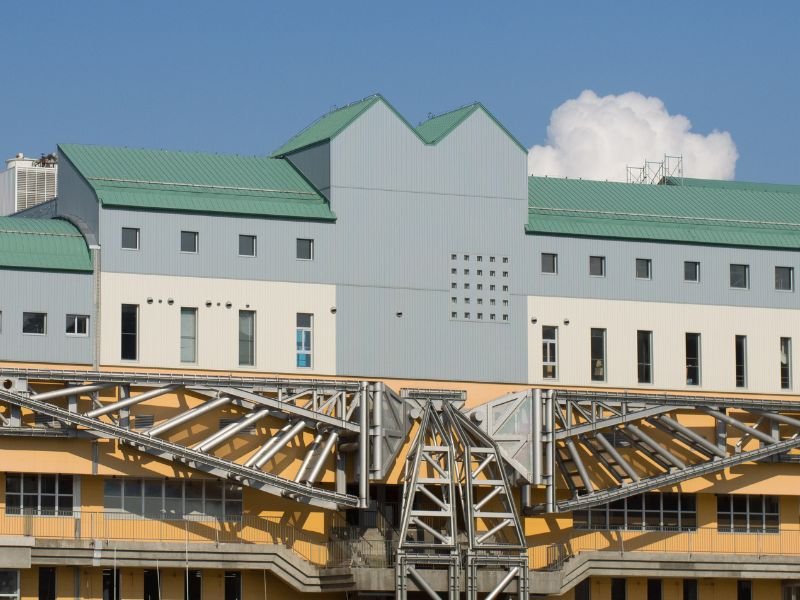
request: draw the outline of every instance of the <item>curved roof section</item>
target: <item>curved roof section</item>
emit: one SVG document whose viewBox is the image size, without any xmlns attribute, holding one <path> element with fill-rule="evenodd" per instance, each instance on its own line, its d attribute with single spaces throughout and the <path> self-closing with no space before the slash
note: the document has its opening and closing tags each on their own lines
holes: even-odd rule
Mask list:
<svg viewBox="0 0 800 600">
<path fill-rule="evenodd" d="M 249 215 L 256 216 L 323 220 L 336 220 L 326 200 L 288 161 L 273 158 L 98 146 L 61 144 L 59 150 L 91 186 L 104 206 L 159 210 Z"/>
<path fill-rule="evenodd" d="M 723 185 L 646 185 L 537 177 L 529 177 L 529 217 L 526 232 L 536 234 L 612 238 L 734 246 L 800 250 L 800 191 L 763 191 L 729 182 Z"/>
<path fill-rule="evenodd" d="M 477 102 L 432 117 L 415 128 L 380 94 L 375 94 L 327 113 L 308 126 L 273 153 L 272 157 L 281 157 L 302 149 L 333 139 L 375 103 L 382 102 L 426 144 L 431 145 L 439 142 L 477 110 L 481 110 L 526 154 L 527 150 L 481 103 Z"/>
<path fill-rule="evenodd" d="M 38 270 L 92 272 L 92 263 L 88 247 L 85 240 L 77 228 L 69 222 L 59 219 L 37 219 L 18 217 L 0 217 L 0 268 L 29 269 Z"/>
</svg>

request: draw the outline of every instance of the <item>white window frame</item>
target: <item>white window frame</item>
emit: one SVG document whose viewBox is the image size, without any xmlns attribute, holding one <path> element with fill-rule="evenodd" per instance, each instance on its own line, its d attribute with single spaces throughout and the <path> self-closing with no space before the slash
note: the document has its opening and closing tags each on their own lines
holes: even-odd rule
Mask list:
<svg viewBox="0 0 800 600">
<path fill-rule="evenodd" d="M 139 304 L 122 303 L 120 310 L 120 360 L 126 362 L 137 362 L 140 357 L 140 348 L 139 344 L 140 338 L 140 327 L 141 329 L 140 316 L 141 311 Z M 136 324 L 135 333 L 127 333 L 123 332 L 122 315 L 122 306 L 131 306 L 135 307 Z M 128 336 L 133 335 L 135 339 L 135 358 L 122 358 L 122 341 L 126 335 Z"/>
<path fill-rule="evenodd" d="M 683 281 L 687 283 L 697 284 L 700 283 L 701 277 L 701 265 L 700 261 L 695 261 L 687 260 L 682 262 L 684 266 L 683 271 Z M 686 279 L 686 265 L 688 264 L 696 265 L 696 279 Z"/>
<path fill-rule="evenodd" d="M 652 280 L 652 259 L 646 258 L 635 258 L 635 278 L 638 280 L 644 280 L 648 281 Z M 647 268 L 647 277 L 639 277 L 639 269 L 638 269 L 640 261 L 644 262 Z"/>
<path fill-rule="evenodd" d="M 546 325 L 542 327 L 542 378 L 549 380 L 558 380 L 558 344 L 559 332 L 557 326 L 552 326 Z M 554 334 L 554 338 L 545 338 L 545 329 L 552 329 Z M 547 368 L 552 368 L 552 376 L 545 375 Z"/>
<path fill-rule="evenodd" d="M 180 252 L 183 254 L 199 254 L 199 232 L 195 231 L 185 230 L 180 230 Z M 183 250 L 183 242 L 184 234 L 190 234 L 194 241 L 194 250 Z"/>
<path fill-rule="evenodd" d="M 121 227 L 121 249 L 128 251 L 140 251 L 140 228 L 134 227 Z M 128 247 L 124 245 L 124 234 L 125 230 L 130 230 L 135 232 L 136 236 L 136 247 Z"/>
<path fill-rule="evenodd" d="M 540 259 L 540 270 L 543 275 L 557 275 L 559 271 L 558 266 L 558 254 L 551 252 L 542 252 Z M 544 268 L 544 263 L 545 257 L 552 257 L 553 267 L 553 271 L 546 271 Z"/>
<path fill-rule="evenodd" d="M 313 368 L 313 349 L 314 337 L 313 333 L 314 317 L 313 313 L 297 313 L 296 318 L 295 348 L 296 352 L 295 367 L 301 369 L 309 369 Z M 302 315 L 309 316 L 309 326 L 301 326 L 296 323 Z M 307 357 L 308 364 L 304 365 L 299 364 L 301 356 Z M 301 348 L 301 339 L 303 340 Z M 308 343 L 306 346 L 306 339 Z"/>
<path fill-rule="evenodd" d="M 0 593 L 0 600 L 20 600 L 20 571 L 17 569 L 4 569 L 0 569 L 0 570 L 9 573 L 14 573 L 16 581 L 16 591 L 11 593 Z"/>
<path fill-rule="evenodd" d="M 780 358 L 781 371 L 784 369 L 783 365 L 785 361 L 787 372 L 787 384 L 784 386 L 784 380 L 783 373 L 780 374 L 780 388 L 783 390 L 791 390 L 793 386 L 793 375 L 792 371 L 793 367 L 792 362 L 792 338 L 783 336 L 779 338 Z M 784 347 L 784 342 L 786 343 L 786 347 Z"/>
<path fill-rule="evenodd" d="M 637 383 L 640 385 L 652 385 L 654 382 L 654 349 L 653 330 L 636 330 L 636 351 L 637 357 L 636 367 Z M 649 363 L 645 363 L 641 362 L 639 354 L 639 334 L 641 333 L 647 334 L 648 344 Z M 640 366 L 645 364 L 649 365 L 649 381 L 642 381 L 639 372 Z"/>
<path fill-rule="evenodd" d="M 607 328 L 593 327 L 590 330 L 590 380 L 593 382 L 605 382 L 608 380 L 607 365 Z M 595 331 L 602 332 L 602 360 L 603 377 L 600 379 L 595 379 L 594 372 L 596 366 L 594 361 L 599 360 L 592 356 L 592 351 L 593 335 Z"/>
<path fill-rule="evenodd" d="M 258 239 L 256 235 L 252 234 L 238 234 L 238 256 L 246 258 L 253 258 L 257 257 L 258 245 Z M 253 247 L 253 254 L 241 254 L 241 248 L 242 238 L 252 239 Z"/>
<path fill-rule="evenodd" d="M 606 256 L 593 255 L 589 257 L 589 277 L 602 278 L 606 277 Z M 601 274 L 594 274 L 591 272 L 592 266 L 592 259 L 599 259 L 601 267 Z"/>
<path fill-rule="evenodd" d="M 795 284 L 794 272 L 794 268 L 790 266 L 775 265 L 775 291 L 786 293 L 790 293 L 794 292 Z M 789 273 L 789 289 L 777 288 L 777 277 L 778 269 L 787 269 Z"/>
<path fill-rule="evenodd" d="M 305 261 L 313 261 L 315 258 L 315 240 L 312 238 L 296 238 L 296 260 Z M 297 246 L 297 244 L 302 241 L 310 242 L 310 258 L 303 258 L 299 256 L 299 249 Z"/>
<path fill-rule="evenodd" d="M 66 320 L 65 335 L 71 337 L 88 337 L 89 333 L 89 315 L 77 314 L 66 314 Z M 78 324 L 82 318 L 85 323 L 85 330 L 82 334 L 78 332 Z M 71 320 L 75 329 L 75 333 L 68 332 Z"/>
<path fill-rule="evenodd" d="M 729 288 L 733 290 L 750 290 L 750 265 L 741 263 L 731 263 L 729 266 Z M 736 286 L 732 285 L 732 279 L 733 271 L 732 273 L 734 267 L 744 267 L 745 282 L 745 286 Z"/>
<path fill-rule="evenodd" d="M 237 324 L 237 359 L 239 367 L 255 367 L 257 358 L 256 355 L 257 331 L 257 315 L 255 310 L 240 310 L 238 315 Z M 248 314 L 252 316 L 251 323 L 252 323 L 251 342 L 252 351 L 250 352 L 251 356 L 251 362 L 243 363 L 241 359 L 241 346 L 242 342 L 241 319 L 243 314 Z"/>
<path fill-rule="evenodd" d="M 22 332 L 23 335 L 34 336 L 47 336 L 48 315 L 46 312 L 32 311 L 23 311 Z M 44 319 L 43 333 L 27 332 L 24 331 L 25 325 L 25 314 L 39 315 L 43 315 Z"/>
<path fill-rule="evenodd" d="M 198 359 L 198 309 L 195 307 L 181 307 L 179 316 L 180 320 L 180 362 L 184 364 L 196 364 Z M 193 336 L 188 336 L 184 330 L 184 312 L 191 312 L 193 315 Z M 193 339 L 194 348 L 193 355 L 191 360 L 185 360 L 183 351 L 184 347 L 184 339 L 188 340 Z"/>
</svg>

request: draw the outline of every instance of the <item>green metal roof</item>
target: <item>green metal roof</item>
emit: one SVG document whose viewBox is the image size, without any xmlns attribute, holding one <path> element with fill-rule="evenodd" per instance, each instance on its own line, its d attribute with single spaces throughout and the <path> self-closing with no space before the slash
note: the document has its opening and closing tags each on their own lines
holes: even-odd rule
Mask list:
<svg viewBox="0 0 800 600">
<path fill-rule="evenodd" d="M 778 192 L 800 194 L 800 185 L 781 184 L 720 180 L 688 178 L 678 178 L 670 177 L 667 181 L 667 185 L 677 186 L 700 187 L 704 187 L 720 189 L 759 191 Z"/>
<path fill-rule="evenodd" d="M 483 110 L 512 140 L 522 151 L 527 153 L 527 148 L 516 139 L 479 101 L 433 117 L 414 128 L 382 95 L 376 94 L 329 112 L 307 127 L 272 154 L 273 157 L 280 157 L 301 149 L 332 139 L 342 131 L 375 103 L 382 102 L 426 144 L 436 144 L 477 110 Z"/>
<path fill-rule="evenodd" d="M 292 152 L 333 138 L 344 129 L 366 110 L 382 98 L 378 95 L 373 95 L 332 111 L 324 115 L 297 134 L 272 154 L 273 157 L 283 156 Z"/>
<path fill-rule="evenodd" d="M 529 217 L 526 229 L 528 233 L 537 234 L 612 238 L 734 246 L 800 249 L 800 192 L 766 191 L 728 184 L 716 186 L 690 185 L 646 185 L 536 177 L 529 177 Z"/>
<path fill-rule="evenodd" d="M 90 255 L 86 242 L 76 227 L 66 221 L 58 219 L 35 219 L 19 217 L 0 217 L 0 268 L 50 270 L 92 272 L 92 265 Z"/>
<path fill-rule="evenodd" d="M 75 167 L 95 191 L 100 202 L 105 206 L 160 210 L 232 214 L 324 220 L 336 219 L 325 198 L 285 160 L 271 158 L 66 144 L 61 144 L 58 149 Z"/>
</svg>

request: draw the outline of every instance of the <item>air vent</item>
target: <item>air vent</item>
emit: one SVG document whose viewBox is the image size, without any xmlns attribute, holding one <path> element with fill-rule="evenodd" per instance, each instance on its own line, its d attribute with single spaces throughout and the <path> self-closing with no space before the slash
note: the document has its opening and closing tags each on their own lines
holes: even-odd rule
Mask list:
<svg viewBox="0 0 800 600">
<path fill-rule="evenodd" d="M 148 429 L 153 427 L 154 423 L 154 415 L 139 414 L 141 415 L 135 415 L 133 419 L 133 428 L 139 430 Z"/>
</svg>

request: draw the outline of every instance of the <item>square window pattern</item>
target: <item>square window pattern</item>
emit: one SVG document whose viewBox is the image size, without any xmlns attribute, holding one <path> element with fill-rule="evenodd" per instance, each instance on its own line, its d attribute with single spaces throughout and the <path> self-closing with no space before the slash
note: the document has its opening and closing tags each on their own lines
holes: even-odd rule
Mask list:
<svg viewBox="0 0 800 600">
<path fill-rule="evenodd" d="M 782 291 L 793 291 L 793 268 L 789 267 L 775 266 L 775 289 Z"/>
<path fill-rule="evenodd" d="M 85 315 L 68 314 L 66 317 L 66 327 L 65 331 L 67 335 L 76 336 L 88 336 L 88 327 L 89 317 Z"/>
<path fill-rule="evenodd" d="M 72 515 L 73 507 L 73 475 L 47 474 L 30 474 L 6 473 L 6 514 L 51 515 L 67 516 Z"/>
<path fill-rule="evenodd" d="M 541 272 L 549 274 L 557 274 L 557 254 L 551 253 L 541 253 Z"/>
<path fill-rule="evenodd" d="M 140 230 L 136 228 L 123 227 L 121 231 L 121 245 L 122 249 L 131 250 L 138 250 L 140 246 Z"/>
<path fill-rule="evenodd" d="M 198 253 L 198 246 L 199 236 L 198 232 L 188 231 L 181 231 L 180 242 L 180 250 L 184 253 Z"/>
<path fill-rule="evenodd" d="M 22 330 L 24 334 L 35 335 L 46 335 L 47 313 L 31 312 L 23 312 L 23 325 Z"/>
<path fill-rule="evenodd" d="M 248 257 L 256 257 L 256 235 L 249 235 L 239 234 L 239 256 Z"/>
<path fill-rule="evenodd" d="M 696 283 L 700 281 L 700 263 L 696 261 L 684 261 L 684 281 L 688 282 L 692 282 Z"/>
<path fill-rule="evenodd" d="M 296 258 L 299 260 L 314 260 L 314 240 L 312 239 L 297 238 L 296 243 Z"/>
<path fill-rule="evenodd" d="M 647 259 L 637 258 L 635 264 L 635 271 L 637 279 L 646 279 L 648 280 L 652 278 L 652 263 L 651 259 Z"/>
<path fill-rule="evenodd" d="M 589 272 L 590 276 L 597 277 L 605 277 L 605 268 L 606 264 L 605 257 L 601 256 L 590 256 L 589 261 Z"/>
<path fill-rule="evenodd" d="M 493 270 L 472 269 L 468 266 L 470 261 L 482 262 L 486 260 L 491 263 L 498 262 L 511 266 L 508 256 L 454 252 L 448 253 L 448 267 L 450 274 L 450 289 L 453 290 L 448 305 L 451 320 L 486 323 L 490 322 L 510 324 L 510 285 L 498 285 L 485 282 L 498 276 L 498 272 Z M 541 254 L 543 272 L 548 272 L 547 269 L 552 269 L 554 274 L 557 270 L 557 254 Z M 476 304 L 502 307 L 496 313 L 473 312 L 468 308 Z M 511 278 L 510 269 L 499 273 L 504 278 Z M 461 295 L 454 295 L 456 290 L 460 291 Z"/>
<path fill-rule="evenodd" d="M 730 264 L 730 287 L 737 289 L 749 289 L 749 265 L 741 264 Z"/>
<path fill-rule="evenodd" d="M 242 488 L 237 485 L 217 480 L 151 479 L 117 478 L 106 478 L 104 482 L 104 510 L 111 512 L 121 512 L 161 519 L 181 519 L 188 516 L 206 516 L 224 519 L 237 518 L 242 514 Z"/>
</svg>

